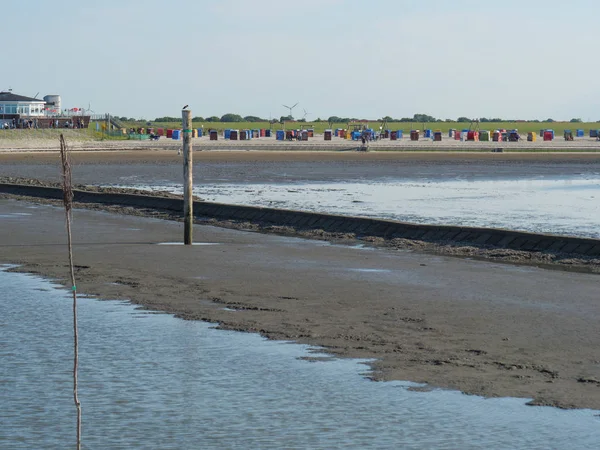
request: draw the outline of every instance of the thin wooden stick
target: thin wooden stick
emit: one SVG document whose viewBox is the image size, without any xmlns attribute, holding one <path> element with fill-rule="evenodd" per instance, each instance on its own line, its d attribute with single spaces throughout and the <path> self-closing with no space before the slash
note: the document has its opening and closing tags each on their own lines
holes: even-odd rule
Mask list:
<svg viewBox="0 0 600 450">
<path fill-rule="evenodd" d="M 63 189 L 63 203 L 65 208 L 68 249 L 73 301 L 73 322 L 74 344 L 73 384 L 74 401 L 77 411 L 77 430 L 76 432 L 77 440 L 76 450 L 81 450 L 81 419 L 82 415 L 81 410 L 81 404 L 78 397 L 78 337 L 77 314 L 77 298 L 73 259 L 71 230 L 72 208 L 73 198 L 70 154 L 65 140 L 62 133 L 60 139 L 62 170 L 63 181 L 62 185 Z"/>
</svg>

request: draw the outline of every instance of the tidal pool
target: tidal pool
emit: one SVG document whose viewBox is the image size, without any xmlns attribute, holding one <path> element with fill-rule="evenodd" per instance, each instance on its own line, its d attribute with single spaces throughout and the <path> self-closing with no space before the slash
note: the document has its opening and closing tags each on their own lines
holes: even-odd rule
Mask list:
<svg viewBox="0 0 600 450">
<path fill-rule="evenodd" d="M 102 301 L 81 296 L 79 306 L 80 355 L 79 392 L 83 410 L 83 448 L 172 449 L 211 448 L 236 449 L 398 449 L 482 449 L 595 449 L 600 441 L 599 411 L 582 410 L 564 411 L 558 409 L 526 406 L 524 399 L 485 399 L 452 391 L 411 392 L 411 382 L 371 382 L 364 376 L 368 368 L 360 360 L 328 358 L 321 350 L 287 342 L 268 341 L 257 335 L 217 330 L 213 324 L 181 320 L 168 315 L 139 310 L 125 301 Z M 72 396 L 72 316 L 70 292 L 33 275 L 0 272 L 0 449 L 62 449 L 74 446 L 75 412 Z"/>
</svg>

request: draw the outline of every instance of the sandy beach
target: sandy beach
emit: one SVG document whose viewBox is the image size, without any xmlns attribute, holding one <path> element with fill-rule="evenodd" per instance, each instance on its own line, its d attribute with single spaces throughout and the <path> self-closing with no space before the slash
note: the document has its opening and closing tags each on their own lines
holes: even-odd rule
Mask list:
<svg viewBox="0 0 600 450">
<path fill-rule="evenodd" d="M 523 140 L 518 142 L 466 141 L 465 142 L 444 136 L 442 142 L 435 142 L 430 139 L 411 140 L 405 136 L 403 139 L 394 141 L 386 138 L 368 143 L 369 151 L 403 151 L 407 152 L 422 151 L 450 151 L 465 152 L 480 151 L 489 152 L 496 148 L 508 152 L 514 151 L 547 152 L 557 151 L 562 152 L 600 152 L 600 142 L 593 138 L 579 138 L 573 141 L 566 141 L 558 135 L 553 141 L 538 140 L 534 143 Z M 278 141 L 273 137 L 239 141 L 226 140 L 221 135 L 217 141 L 210 140 L 207 136 L 192 139 L 192 143 L 196 150 L 221 150 L 234 151 L 238 150 L 295 151 L 355 151 L 361 146 L 361 142 L 335 137 L 330 141 L 325 141 L 323 135 L 318 134 L 306 141 Z M 162 137 L 157 141 L 143 140 L 96 140 L 76 130 L 61 130 L 72 150 L 89 151 L 158 150 L 177 150 L 182 148 L 182 140 L 175 140 Z M 58 132 L 51 130 L 10 130 L 18 133 L 0 134 L 0 152 L 19 151 L 51 151 L 59 149 Z"/>
<path fill-rule="evenodd" d="M 127 299 L 151 309 L 169 312 L 186 319 L 219 322 L 223 328 L 260 333 L 269 337 L 323 346 L 335 356 L 373 358 L 374 380 L 408 380 L 490 397 L 505 396 L 533 398 L 533 404 L 575 408 L 600 409 L 600 360 L 597 324 L 600 315 L 598 275 L 560 271 L 429 254 L 401 249 L 363 247 L 229 229 L 196 224 L 195 242 L 206 244 L 190 247 L 156 244 L 179 242 L 183 233 L 181 223 L 164 219 L 164 215 L 124 210 L 117 214 L 79 209 L 75 210 L 75 257 L 79 292 L 107 299 Z M 468 173 L 489 170 L 540 171 L 571 172 L 598 164 L 598 154 L 407 153 L 210 151 L 197 153 L 198 164 L 206 163 L 206 172 L 217 178 L 223 165 L 242 164 L 244 173 L 264 176 L 264 164 L 283 163 L 292 170 L 300 162 L 342 173 L 365 159 L 373 164 L 367 170 L 397 170 L 409 172 L 418 164 L 435 172 L 442 165 L 451 164 Z M 67 276 L 63 212 L 60 208 L 6 198 L 0 201 L 2 263 L 21 263 L 20 271 L 36 273 L 66 283 Z M 119 166 L 137 165 L 153 172 L 167 169 L 181 159 L 171 150 L 115 152 L 76 152 L 72 155 L 82 182 L 92 184 Z M 0 174 L 57 181 L 57 153 L 9 152 L 0 155 Z"/>
<path fill-rule="evenodd" d="M 200 164 L 204 162 L 233 162 L 237 163 L 256 162 L 336 162 L 351 163 L 365 161 L 378 162 L 382 164 L 378 169 L 384 169 L 388 162 L 405 163 L 411 166 L 416 164 L 441 165 L 450 163 L 467 165 L 482 164 L 491 167 L 501 163 L 511 164 L 511 171 L 530 171 L 522 163 L 544 164 L 553 166 L 556 173 L 560 173 L 565 169 L 556 166 L 560 164 L 579 164 L 590 166 L 600 163 L 600 152 L 521 152 L 509 153 L 446 151 L 383 152 L 331 151 L 286 151 L 274 146 L 272 150 L 251 150 L 244 148 L 238 150 L 204 151 L 200 148 L 195 148 L 194 159 Z M 78 150 L 76 146 L 71 148 L 73 160 L 78 164 L 104 164 L 108 163 L 129 164 L 135 163 L 150 164 L 181 163 L 182 159 L 177 153 L 177 147 L 149 146 L 142 148 L 134 148 L 129 141 L 115 143 L 114 151 L 106 151 L 102 149 L 88 149 Z M 5 149 L 0 151 L 0 161 L 5 167 L 2 174 L 18 176 L 23 174 L 10 172 L 10 165 L 26 164 L 34 166 L 54 164 L 59 160 L 59 146 L 41 152 L 34 147 Z M 471 167 L 465 167 L 467 172 Z"/>
</svg>

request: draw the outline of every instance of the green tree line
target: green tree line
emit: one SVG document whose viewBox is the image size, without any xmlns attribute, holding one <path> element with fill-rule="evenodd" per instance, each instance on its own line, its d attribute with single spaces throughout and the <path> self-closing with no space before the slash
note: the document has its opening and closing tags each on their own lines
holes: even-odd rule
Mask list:
<svg viewBox="0 0 600 450">
<path fill-rule="evenodd" d="M 390 116 L 386 116 L 372 121 L 431 123 L 441 123 L 445 122 L 452 123 L 469 123 L 477 120 L 482 123 L 515 122 L 546 123 L 551 123 L 556 121 L 551 118 L 543 120 L 519 120 L 494 117 L 487 118 L 485 117 L 475 119 L 462 116 L 455 119 L 441 119 L 430 115 L 419 113 L 409 117 L 394 118 Z M 238 114 L 228 113 L 220 117 L 216 116 L 204 117 L 197 116 L 192 118 L 194 122 L 220 122 L 224 123 L 247 122 L 261 122 L 282 123 L 294 120 L 292 116 L 282 116 L 278 119 L 267 120 L 258 116 L 242 116 Z M 331 123 L 347 123 L 352 121 L 365 120 L 351 117 L 330 116 L 325 120 L 318 118 L 312 121 L 314 123 L 326 122 Z M 166 123 L 177 122 L 181 120 L 181 117 L 164 116 L 155 118 L 153 122 Z M 144 118 L 140 120 L 123 116 L 117 119 L 126 122 L 145 122 Z M 580 118 L 574 118 L 569 121 L 572 123 L 581 123 L 584 121 Z M 306 119 L 297 119 L 296 122 L 306 122 Z"/>
</svg>

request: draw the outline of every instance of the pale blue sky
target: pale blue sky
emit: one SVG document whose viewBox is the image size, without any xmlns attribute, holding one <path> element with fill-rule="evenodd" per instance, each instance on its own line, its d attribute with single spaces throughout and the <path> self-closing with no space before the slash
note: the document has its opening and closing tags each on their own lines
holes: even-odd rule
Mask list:
<svg viewBox="0 0 600 450">
<path fill-rule="evenodd" d="M 440 118 L 472 117 L 537 118 L 600 120 L 600 0 L 499 0 L 304 0 L 300 1 L 272 0 L 142 0 L 62 1 L 32 0 L 2 2 L 3 41 L 0 91 L 11 87 L 16 94 L 29 95 L 60 94 L 65 107 L 90 107 L 95 111 L 148 119 L 164 115 L 179 116 L 182 105 L 189 104 L 195 116 L 221 115 L 228 112 L 269 118 L 288 114 L 282 104 L 300 103 L 293 114 L 300 118 L 306 108 L 309 119 L 334 115 L 376 119 L 385 115 L 401 117 L 423 112 Z"/>
</svg>

